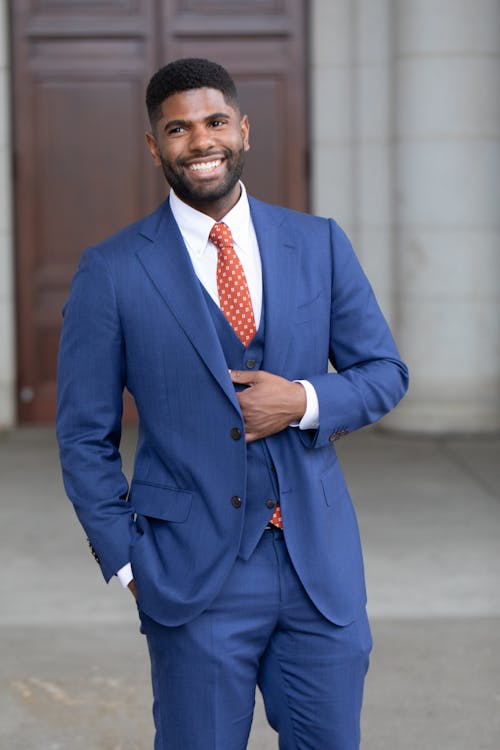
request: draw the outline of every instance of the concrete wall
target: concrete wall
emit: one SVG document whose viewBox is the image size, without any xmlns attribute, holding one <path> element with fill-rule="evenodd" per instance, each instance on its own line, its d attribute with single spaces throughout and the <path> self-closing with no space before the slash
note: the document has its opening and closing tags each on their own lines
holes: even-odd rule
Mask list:
<svg viewBox="0 0 500 750">
<path fill-rule="evenodd" d="M 12 182 L 10 124 L 10 64 L 9 60 L 7 11 L 6 2 L 1 2 L 0 7 L 0 429 L 14 425 L 16 408 L 15 387 L 15 352 L 14 329 L 15 311 L 13 257 L 14 252 L 12 210 Z"/>
<path fill-rule="evenodd" d="M 397 283 L 398 333 L 413 372 L 413 389 L 390 423 L 397 428 L 431 432 L 482 432 L 500 430 L 500 4 L 499 0 L 401 0 L 395 4 L 396 43 L 394 60 L 396 101 L 395 130 L 398 273 Z"/>
<path fill-rule="evenodd" d="M 336 217 L 351 237 L 412 373 L 412 384 L 407 398 L 384 423 L 396 429 L 426 433 L 492 432 L 500 430 L 500 58 L 500 0 L 312 0 L 312 96 L 313 212 Z"/>
<path fill-rule="evenodd" d="M 314 212 L 324 216 L 333 216 L 348 233 L 376 291 L 380 303 L 390 323 L 394 324 L 395 259 L 393 237 L 393 183 L 392 118 L 393 100 L 392 77 L 392 27 L 391 0 L 314 0 L 311 4 L 311 83 L 313 104 L 311 125 L 312 149 L 312 203 Z"/>
</svg>

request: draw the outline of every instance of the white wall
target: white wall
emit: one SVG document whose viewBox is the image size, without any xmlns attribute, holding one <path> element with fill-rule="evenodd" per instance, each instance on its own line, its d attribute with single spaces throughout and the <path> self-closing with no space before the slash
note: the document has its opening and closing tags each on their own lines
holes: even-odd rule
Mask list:
<svg viewBox="0 0 500 750">
<path fill-rule="evenodd" d="M 9 36 L 8 31 L 6 2 L 1 2 L 0 7 L 0 430 L 13 425 L 15 420 L 15 354 L 14 325 L 15 313 L 13 255 L 12 184 L 10 132 L 10 102 L 9 98 L 10 70 L 8 42 Z"/>
<path fill-rule="evenodd" d="M 500 4 L 499 0 L 400 0 L 396 4 L 396 45 L 395 53 L 396 107 L 395 125 L 398 270 L 398 332 L 413 375 L 413 388 L 390 423 L 396 427 L 427 432 L 483 432 L 500 430 Z"/>
<path fill-rule="evenodd" d="M 500 0 L 313 0 L 311 4 L 313 212 L 335 217 L 349 233 L 413 375 L 409 395 L 384 424 L 396 429 L 426 433 L 495 432 L 500 429 L 500 102 Z"/>
<path fill-rule="evenodd" d="M 312 160 L 312 207 L 314 213 L 335 218 L 349 235 L 376 291 L 379 302 L 389 321 L 394 325 L 394 276 L 395 270 L 393 238 L 392 89 L 392 31 L 391 0 L 314 0 L 311 4 L 311 66 L 312 118 L 310 123 Z"/>
</svg>

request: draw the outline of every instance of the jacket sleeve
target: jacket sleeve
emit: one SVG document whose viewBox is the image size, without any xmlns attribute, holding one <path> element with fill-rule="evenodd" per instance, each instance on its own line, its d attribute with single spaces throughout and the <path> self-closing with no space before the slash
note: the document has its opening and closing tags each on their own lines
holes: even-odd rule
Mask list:
<svg viewBox="0 0 500 750">
<path fill-rule="evenodd" d="M 377 421 L 394 407 L 404 395 L 408 386 L 408 371 L 400 357 L 393 338 L 368 281 L 353 251 L 347 236 L 335 222 L 330 220 L 330 230 L 332 261 L 332 277 L 329 344 L 329 359 L 337 372 L 308 377 L 318 396 L 320 425 L 317 430 L 302 434 L 304 443 L 310 447 L 321 447 L 354 430 Z"/>
<path fill-rule="evenodd" d="M 98 251 L 89 248 L 83 255 L 72 285 L 70 296 L 63 312 L 64 318 L 59 351 L 58 368 L 57 430 L 65 489 L 87 534 L 93 552 L 107 581 L 127 562 L 133 518 L 131 507 L 127 502 L 128 484 L 123 472 L 119 448 L 121 436 L 122 398 L 125 379 L 124 347 L 115 292 L 107 263 Z"/>
</svg>

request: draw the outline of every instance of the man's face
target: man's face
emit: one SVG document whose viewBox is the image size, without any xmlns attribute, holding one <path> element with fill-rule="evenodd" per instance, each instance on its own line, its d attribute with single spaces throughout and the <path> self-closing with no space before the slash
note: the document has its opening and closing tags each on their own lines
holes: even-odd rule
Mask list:
<svg viewBox="0 0 500 750">
<path fill-rule="evenodd" d="M 239 110 L 227 103 L 219 90 L 208 88 L 199 88 L 172 95 L 163 101 L 161 108 L 161 118 L 155 123 L 154 132 L 146 134 L 147 142 L 156 165 L 161 166 L 168 182 L 178 196 L 192 207 L 209 215 L 218 220 L 236 203 L 240 195 L 239 180 L 243 169 L 245 153 L 249 148 L 249 128 L 247 116 L 241 117 Z"/>
</svg>

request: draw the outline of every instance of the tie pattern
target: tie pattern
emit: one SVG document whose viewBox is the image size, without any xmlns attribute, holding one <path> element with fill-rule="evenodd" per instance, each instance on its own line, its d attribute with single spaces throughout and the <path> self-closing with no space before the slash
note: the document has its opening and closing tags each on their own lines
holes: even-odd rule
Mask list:
<svg viewBox="0 0 500 750">
<path fill-rule="evenodd" d="M 272 516 L 270 520 L 270 523 L 280 529 L 284 529 L 283 528 L 281 509 L 279 502 L 276 506 Z"/>
<path fill-rule="evenodd" d="M 216 247 L 218 251 L 217 270 L 217 285 L 220 303 L 220 308 L 242 344 L 247 347 L 255 335 L 256 331 L 255 321 L 251 299 L 243 267 L 234 249 L 231 231 L 224 223 L 216 223 L 210 232 L 209 239 Z"/>
<path fill-rule="evenodd" d="M 234 249 L 231 231 L 226 224 L 219 222 L 212 227 L 209 238 L 218 250 L 217 269 L 217 285 L 220 304 L 220 308 L 242 344 L 247 347 L 256 334 L 256 329 L 252 303 L 243 267 Z M 275 507 L 270 523 L 279 528 L 283 528 L 280 506 L 279 502 Z"/>
</svg>

